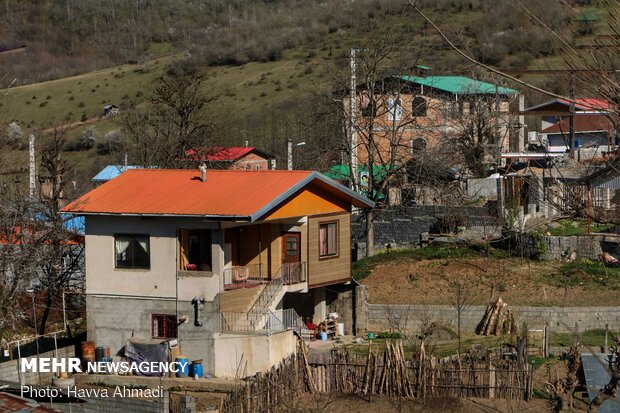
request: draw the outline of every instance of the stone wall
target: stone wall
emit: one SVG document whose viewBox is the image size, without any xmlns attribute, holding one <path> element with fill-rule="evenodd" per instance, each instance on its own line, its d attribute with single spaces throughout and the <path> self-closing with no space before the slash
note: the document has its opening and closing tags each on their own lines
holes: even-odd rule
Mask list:
<svg viewBox="0 0 620 413">
<path fill-rule="evenodd" d="M 577 255 L 577 258 L 594 260 L 598 259 L 599 254 L 606 252 L 616 257 L 620 256 L 620 236 L 616 234 L 583 236 L 543 236 L 537 239 L 525 233 L 518 241 L 523 244 L 525 256 L 536 256 L 536 248 L 543 245 L 543 254 L 539 257 L 544 260 L 566 260 L 574 251 Z"/>
<path fill-rule="evenodd" d="M 551 329 L 556 332 L 573 332 L 576 323 L 580 331 L 602 328 L 607 324 L 612 331 L 620 331 L 620 307 L 540 307 L 513 306 L 509 307 L 518 315 L 519 322 L 525 321 L 529 328 L 542 328 L 546 320 Z M 457 313 L 454 307 L 449 305 L 403 305 L 367 304 L 368 311 L 365 330 L 377 332 L 394 330 L 399 331 L 418 332 L 423 323 L 435 322 L 456 330 Z M 467 306 L 461 314 L 461 321 L 463 330 L 473 332 L 481 321 L 485 311 L 485 306 Z"/>
<path fill-rule="evenodd" d="M 455 207 L 420 205 L 417 206 L 394 208 L 375 211 L 374 224 L 374 237 L 375 249 L 384 249 L 388 243 L 392 247 L 407 247 L 418 246 L 423 233 L 438 233 L 447 232 L 445 227 L 451 225 L 461 227 L 468 233 L 466 238 L 485 238 L 498 235 L 501 227 L 492 206 L 486 207 Z M 364 216 L 360 214 L 352 220 L 353 242 L 365 247 L 366 226 Z M 358 256 L 362 255 L 358 250 Z"/>
</svg>

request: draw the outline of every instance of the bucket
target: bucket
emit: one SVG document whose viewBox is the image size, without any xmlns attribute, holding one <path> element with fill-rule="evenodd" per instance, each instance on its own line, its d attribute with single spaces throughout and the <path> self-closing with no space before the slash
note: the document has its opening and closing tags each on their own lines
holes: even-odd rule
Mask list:
<svg viewBox="0 0 620 413">
<path fill-rule="evenodd" d="M 102 361 L 102 360 L 104 356 L 104 347 L 96 347 L 95 350 L 95 361 L 99 362 Z"/>
<path fill-rule="evenodd" d="M 337 332 L 338 336 L 343 336 L 345 335 L 344 330 L 345 330 L 344 326 L 345 327 L 344 323 L 339 323 L 337 326 Z"/>
<path fill-rule="evenodd" d="M 327 341 L 327 333 L 325 332 L 320 332 L 319 335 L 321 341 Z"/>
<path fill-rule="evenodd" d="M 95 360 L 95 342 L 91 341 L 85 341 L 81 343 L 81 348 L 82 360 L 87 363 L 88 362 L 94 362 Z"/>
<path fill-rule="evenodd" d="M 202 359 L 198 360 L 195 360 L 191 362 L 190 369 L 190 376 L 196 378 L 202 378 L 203 376 L 203 370 Z"/>
<path fill-rule="evenodd" d="M 179 356 L 180 357 L 176 357 L 175 361 L 177 364 L 176 366 L 178 370 L 176 374 L 177 377 L 184 378 L 188 377 L 189 373 L 189 362 L 187 357 Z"/>
</svg>

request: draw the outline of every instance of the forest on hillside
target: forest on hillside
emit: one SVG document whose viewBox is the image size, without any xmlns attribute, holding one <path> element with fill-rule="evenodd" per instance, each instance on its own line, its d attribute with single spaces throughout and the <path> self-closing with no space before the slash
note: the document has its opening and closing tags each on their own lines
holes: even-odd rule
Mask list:
<svg viewBox="0 0 620 413">
<path fill-rule="evenodd" d="M 346 87 L 350 49 L 364 47 L 380 39 L 389 44 L 391 59 L 382 63 L 381 74 L 407 73 L 415 63 L 433 67 L 433 73 L 474 77 L 523 90 L 528 103 L 537 103 L 548 97 L 483 70 L 459 56 L 438 33 L 410 4 L 415 3 L 459 48 L 485 64 L 518 73 L 525 69 L 565 68 L 573 48 L 587 56 L 601 39 L 616 36 L 609 22 L 614 17 L 611 10 L 618 7 L 618 0 L 567 1 L 507 0 L 346 0 L 221 0 L 199 1 L 154 0 L 4 0 L 0 5 L 0 87 L 34 86 L 0 100 L 0 131 L 22 136 L 61 125 L 96 121 L 102 106 L 110 101 L 121 106 L 122 114 L 116 119 L 88 124 L 68 131 L 66 150 L 87 176 L 106 163 L 123 161 L 124 152 L 108 150 L 126 135 L 132 115 L 146 108 L 159 75 L 180 69 L 203 75 L 202 89 L 218 99 L 206 108 L 210 118 L 208 142 L 225 145 L 252 144 L 276 155 L 281 166 L 286 156 L 286 139 L 307 142 L 294 166 L 324 170 L 340 159 L 338 148 L 342 140 L 342 123 L 330 92 Z M 570 82 L 562 75 L 526 77 L 529 83 L 554 92 L 567 94 Z M 609 53 L 596 63 L 609 69 L 618 67 L 617 54 Z M 70 76 L 106 68 L 105 73 L 77 79 Z M 46 86 L 43 81 L 67 78 L 67 85 Z M 577 83 L 575 93 L 591 97 L 593 92 Z M 24 129 L 20 134 L 11 132 L 7 125 Z M 16 148 L 25 149 L 24 139 Z"/>
<path fill-rule="evenodd" d="M 200 1 L 150 0 L 39 0 L 35 1 L 5 0 L 0 8 L 0 51 L 26 46 L 24 53 L 0 55 L 0 72 L 17 85 L 64 77 L 141 59 L 175 50 L 188 50 L 196 63 L 202 65 L 236 65 L 254 61 L 271 61 L 280 59 L 284 50 L 299 47 L 312 47 L 318 45 L 324 37 L 331 34 L 344 45 L 354 45 L 360 35 L 371 33 L 383 25 L 391 26 L 404 48 L 413 48 L 412 39 L 432 45 L 428 60 L 445 47 L 432 30 L 416 13 L 407 0 L 365 0 L 343 1 L 311 0 L 222 0 Z M 551 29 L 570 39 L 576 17 L 571 3 L 564 1 L 543 2 L 532 0 L 514 2 L 510 0 L 485 1 L 481 0 L 417 0 L 416 4 L 432 16 L 469 51 L 483 62 L 511 67 L 526 67 L 533 59 L 553 55 L 558 47 L 541 33 L 518 5 L 522 3 Z M 596 7 L 605 9 L 604 1 Z"/>
</svg>

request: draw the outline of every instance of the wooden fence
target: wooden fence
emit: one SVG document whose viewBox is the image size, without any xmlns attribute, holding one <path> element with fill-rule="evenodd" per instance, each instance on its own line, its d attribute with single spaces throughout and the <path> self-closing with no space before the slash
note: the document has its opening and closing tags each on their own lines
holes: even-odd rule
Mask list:
<svg viewBox="0 0 620 413">
<path fill-rule="evenodd" d="M 234 391 L 224 403 L 223 412 L 238 413 L 269 412 L 278 406 L 286 405 L 302 392 L 333 394 L 354 394 L 364 398 L 376 394 L 397 397 L 421 398 L 428 397 L 450 397 L 461 398 L 472 397 L 528 400 L 531 394 L 532 386 L 533 367 L 522 360 L 504 359 L 492 353 L 482 352 L 472 355 L 439 359 L 419 354 L 412 361 L 405 358 L 402 343 L 392 343 L 388 342 L 382 350 L 369 349 L 367 354 L 352 353 L 344 349 L 333 350 L 327 355 L 308 357 L 305 345 L 301 344 L 298 354 L 289 358 L 266 374 L 259 374 L 248 380 L 247 384 Z"/>
</svg>

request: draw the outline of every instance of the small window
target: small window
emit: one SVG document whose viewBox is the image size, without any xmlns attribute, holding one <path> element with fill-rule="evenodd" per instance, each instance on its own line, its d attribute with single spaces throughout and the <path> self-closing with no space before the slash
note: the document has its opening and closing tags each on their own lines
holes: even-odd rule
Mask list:
<svg viewBox="0 0 620 413">
<path fill-rule="evenodd" d="M 402 112 L 402 108 L 400 99 L 396 97 L 390 97 L 388 100 L 388 120 L 392 121 L 401 119 Z"/>
<path fill-rule="evenodd" d="M 293 256 L 297 256 L 298 252 L 297 237 L 292 236 L 286 238 L 286 251 L 287 255 Z"/>
<path fill-rule="evenodd" d="M 124 234 L 115 235 L 115 268 L 125 268 L 148 269 L 150 268 L 150 258 L 149 235 Z"/>
<path fill-rule="evenodd" d="M 338 253 L 338 222 L 331 222 L 329 223 L 323 223 L 319 225 L 319 255 L 321 258 L 324 257 L 336 256 Z"/>
<path fill-rule="evenodd" d="M 418 96 L 417 96 L 413 98 L 412 103 L 412 116 L 417 117 L 422 117 L 426 116 L 427 112 L 427 103 L 425 98 Z"/>
<path fill-rule="evenodd" d="M 376 101 L 373 99 L 371 99 L 368 104 L 362 110 L 362 116 L 365 117 L 372 118 L 376 116 Z"/>
<path fill-rule="evenodd" d="M 177 338 L 177 327 L 176 316 L 172 315 L 152 314 L 152 338 L 161 339 L 170 339 Z"/>
</svg>

